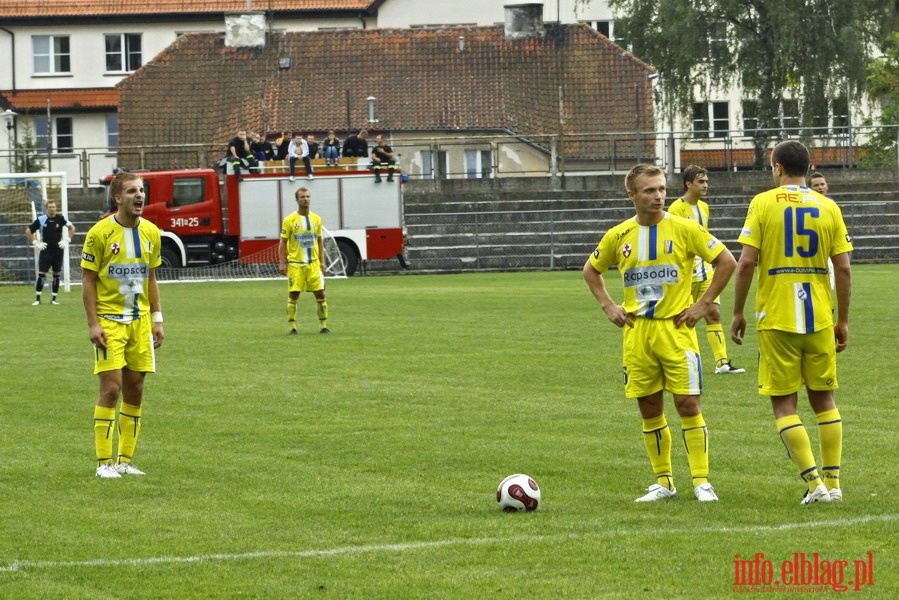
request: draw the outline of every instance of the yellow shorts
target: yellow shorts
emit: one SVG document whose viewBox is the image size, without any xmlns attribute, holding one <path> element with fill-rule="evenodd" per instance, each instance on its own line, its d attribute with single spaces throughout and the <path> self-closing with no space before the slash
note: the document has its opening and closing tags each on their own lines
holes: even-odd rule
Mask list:
<svg viewBox="0 0 899 600">
<path fill-rule="evenodd" d="M 783 396 L 799 392 L 804 384 L 810 389 L 817 391 L 834 390 L 838 388 L 836 365 L 836 352 L 833 328 L 826 328 L 811 334 L 803 334 L 773 330 L 757 330 L 759 345 L 758 389 L 760 394 L 771 396 Z"/>
<path fill-rule="evenodd" d="M 695 329 L 685 326 L 675 327 L 673 319 L 653 319 L 637 317 L 633 328 L 624 326 L 623 360 L 625 381 L 625 395 L 630 398 L 644 397 L 664 389 L 677 395 L 700 395 L 702 390 L 702 371 L 698 343 Z"/>
<path fill-rule="evenodd" d="M 319 262 L 315 262 L 309 265 L 292 263 L 288 264 L 287 275 L 289 288 L 289 292 L 302 292 L 304 291 L 313 292 L 325 289 L 321 271 L 321 266 Z"/>
<path fill-rule="evenodd" d="M 703 281 L 693 281 L 691 288 L 691 292 L 692 298 L 694 302 L 701 298 L 702 296 L 708 288 L 711 282 L 711 277 Z M 713 302 L 715 304 L 720 304 L 720 296 L 714 299 Z"/>
<path fill-rule="evenodd" d="M 127 324 L 102 318 L 98 320 L 107 335 L 107 345 L 106 349 L 94 348 L 95 356 L 94 374 L 125 368 L 137 372 L 156 372 L 155 351 L 153 345 L 151 316 L 147 314 Z"/>
</svg>

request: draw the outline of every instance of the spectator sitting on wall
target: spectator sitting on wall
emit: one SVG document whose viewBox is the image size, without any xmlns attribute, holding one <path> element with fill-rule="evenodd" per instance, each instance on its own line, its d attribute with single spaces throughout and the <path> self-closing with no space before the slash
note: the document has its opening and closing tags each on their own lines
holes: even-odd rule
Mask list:
<svg viewBox="0 0 899 600">
<path fill-rule="evenodd" d="M 386 166 L 388 173 L 387 181 L 392 182 L 396 163 L 395 158 L 395 154 L 391 147 L 387 144 L 382 135 L 376 136 L 376 144 L 371 152 L 372 168 L 375 174 L 375 183 L 381 183 L 381 170 Z"/>
<path fill-rule="evenodd" d="M 246 131 L 240 129 L 235 137 L 231 138 L 228 144 L 228 151 L 227 160 L 232 166 L 235 175 L 240 175 L 241 166 L 245 165 L 249 166 L 248 160 L 253 157 L 251 153 Z"/>
<path fill-rule="evenodd" d="M 288 149 L 293 137 L 292 132 L 285 131 L 275 141 L 275 152 L 276 160 L 285 160 L 289 155 Z"/>
<path fill-rule="evenodd" d="M 366 140 L 368 134 L 367 130 L 363 129 L 357 134 L 351 134 L 344 140 L 343 149 L 343 157 L 366 157 L 369 155 L 368 148 L 368 144 Z"/>
<path fill-rule="evenodd" d="M 306 136 L 307 144 L 309 149 L 309 153 L 310 159 L 316 159 L 321 157 L 319 150 L 319 143 L 315 141 L 315 136 L 311 133 Z"/>
<path fill-rule="evenodd" d="M 329 130 L 328 135 L 322 144 L 322 152 L 326 161 L 326 166 L 336 166 L 339 164 L 340 150 L 340 141 L 336 136 L 334 130 Z"/>
<path fill-rule="evenodd" d="M 273 145 L 266 139 L 264 135 L 258 133 L 254 133 L 250 146 L 251 152 L 256 159 L 260 162 L 274 160 L 275 152 Z"/>
</svg>

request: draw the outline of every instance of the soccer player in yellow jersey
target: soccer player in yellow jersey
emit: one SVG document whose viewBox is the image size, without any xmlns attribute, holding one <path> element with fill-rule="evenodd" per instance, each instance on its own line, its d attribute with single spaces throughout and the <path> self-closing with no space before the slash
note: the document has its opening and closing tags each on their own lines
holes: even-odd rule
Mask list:
<svg viewBox="0 0 899 600">
<path fill-rule="evenodd" d="M 301 186 L 294 194 L 299 209 L 285 218 L 281 227 L 279 246 L 279 271 L 288 277 L 289 292 L 287 313 L 290 335 L 297 335 L 296 324 L 296 305 L 302 291 L 309 291 L 313 293 L 317 304 L 317 313 L 320 325 L 320 333 L 325 334 L 331 333 L 327 326 L 328 310 L 326 301 L 324 281 L 325 267 L 322 261 L 324 254 L 321 217 L 310 212 L 311 194 L 307 188 Z"/>
<path fill-rule="evenodd" d="M 670 204 L 668 210 L 670 214 L 697 221 L 704 228 L 709 229 L 709 205 L 702 199 L 707 195 L 709 180 L 706 169 L 696 165 L 689 165 L 682 172 L 684 195 Z M 720 298 L 715 297 L 705 317 L 707 338 L 715 360 L 715 374 L 733 374 L 744 373 L 745 369 L 732 365 L 727 353 L 726 338 L 720 319 Z M 694 300 L 701 298 L 710 283 L 713 270 L 710 264 L 697 255 L 693 271 L 692 296 Z"/>
<path fill-rule="evenodd" d="M 118 211 L 91 227 L 86 237 L 81 261 L 84 305 L 89 329 L 89 338 L 94 346 L 95 362 L 94 373 L 99 375 L 99 397 L 94 412 L 95 447 L 98 464 L 96 475 L 102 478 L 117 478 L 123 475 L 144 475 L 132 462 L 139 434 L 145 374 L 156 370 L 155 350 L 163 343 L 164 331 L 160 297 L 155 270 L 161 263 L 160 231 L 153 223 L 141 218 L 145 197 L 143 181 L 138 174 L 120 172 L 112 182 L 110 192 Z M 118 431 L 118 450 L 113 452 L 113 438 Z M 123 400 L 117 417 L 116 410 L 120 394 Z"/>
<path fill-rule="evenodd" d="M 627 193 L 635 208 L 635 216 L 607 231 L 583 267 L 583 275 L 590 290 L 611 322 L 623 329 L 623 359 L 626 396 L 636 398 L 643 424 L 643 439 L 657 481 L 636 502 L 648 502 L 676 497 L 671 461 L 672 438 L 664 412 L 664 390 L 672 392 L 679 417 L 696 499 L 705 502 L 719 500 L 709 480 L 708 432 L 701 410 L 702 373 L 695 324 L 707 314 L 714 299 L 720 294 L 734 270 L 736 262 L 724 245 L 697 223 L 665 213 L 666 182 L 664 172 L 656 166 L 641 164 L 630 170 L 625 179 Z M 694 301 L 691 295 L 692 269 L 697 255 L 716 267 L 707 290 Z M 620 306 L 609 296 L 602 274 L 615 265 L 623 278 L 624 300 Z"/>
<path fill-rule="evenodd" d="M 833 392 L 837 389 L 836 353 L 845 350 L 847 344 L 851 282 L 850 252 L 853 248 L 839 207 L 831 200 L 805 186 L 805 177 L 810 165 L 810 153 L 804 145 L 796 141 L 786 141 L 776 145 L 770 157 L 776 188 L 755 196 L 751 202 L 739 240 L 743 247 L 735 277 L 735 296 L 731 329 L 732 339 L 739 344 L 743 343 L 746 327 L 744 308 L 757 263 L 759 271 L 756 296 L 756 326 L 759 344 L 758 391 L 770 397 L 778 433 L 807 488 L 802 505 L 843 500 L 839 479 L 842 448 L 842 423 Z M 798 392 L 805 385 L 809 402 L 817 418 L 822 465 L 819 473 L 808 434 L 797 413 Z M 828 256 L 834 264 L 837 310 L 835 324 L 833 317 L 833 295 L 829 286 Z"/>
</svg>

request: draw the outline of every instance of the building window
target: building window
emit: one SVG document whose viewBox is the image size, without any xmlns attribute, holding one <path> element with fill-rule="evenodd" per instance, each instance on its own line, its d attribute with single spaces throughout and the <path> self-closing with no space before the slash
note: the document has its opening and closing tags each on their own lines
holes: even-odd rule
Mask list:
<svg viewBox="0 0 899 600">
<path fill-rule="evenodd" d="M 716 137 L 720 138 L 727 137 L 729 132 L 729 102 L 702 102 L 693 104 L 693 131 L 694 137 Z"/>
<path fill-rule="evenodd" d="M 434 153 L 435 157 L 434 170 L 434 178 L 442 180 L 447 179 L 449 171 L 449 157 L 447 151 L 443 150 L 438 150 Z"/>
<path fill-rule="evenodd" d="M 34 124 L 35 132 L 35 144 L 37 148 L 43 148 L 42 153 L 46 153 L 48 148 L 55 154 L 70 153 L 74 151 L 73 121 L 72 117 L 54 117 L 52 120 L 52 132 L 48 126 L 48 121 L 46 117 L 35 118 Z"/>
<path fill-rule="evenodd" d="M 113 73 L 133 72 L 142 65 L 141 34 L 106 34 L 105 41 L 106 72 Z"/>
<path fill-rule="evenodd" d="M 114 113 L 106 115 L 107 142 L 108 150 L 111 154 L 117 152 L 118 140 L 118 123 L 117 114 Z"/>
<path fill-rule="evenodd" d="M 597 31 L 606 37 L 611 39 L 611 21 L 605 20 L 601 20 L 599 21 L 587 21 L 586 23 L 588 24 Z"/>
<path fill-rule="evenodd" d="M 850 111 L 848 101 L 846 96 L 835 98 L 831 101 L 831 108 L 832 126 L 831 133 L 841 135 L 845 135 L 849 133 L 850 119 Z"/>
<path fill-rule="evenodd" d="M 433 164 L 434 152 L 430 151 L 420 151 L 419 155 L 421 167 L 421 177 L 424 179 L 434 179 L 434 166 Z"/>
<path fill-rule="evenodd" d="M 32 36 L 33 50 L 33 71 L 35 75 L 50 75 L 71 74 L 71 69 L 70 41 L 68 36 L 60 36 L 46 35 L 46 36 Z"/>
<path fill-rule="evenodd" d="M 631 51 L 631 44 L 624 34 L 623 28 L 616 30 L 614 21 L 604 20 L 596 21 L 580 21 L 587 24 L 594 29 L 620 46 Z"/>
<path fill-rule="evenodd" d="M 743 130 L 744 135 L 749 136 L 754 135 L 759 127 L 758 116 L 758 101 L 754 100 L 742 100 Z"/>
<path fill-rule="evenodd" d="M 800 119 L 799 104 L 798 100 L 793 99 L 791 100 L 781 100 L 781 125 L 786 135 L 795 135 L 798 131 L 800 124 Z"/>
<path fill-rule="evenodd" d="M 448 155 L 446 151 L 438 150 L 423 150 L 419 152 L 421 164 L 421 178 L 426 179 L 446 179 L 448 170 Z"/>
<path fill-rule="evenodd" d="M 711 102 L 713 137 L 723 138 L 728 136 L 729 130 L 729 102 Z"/>
<path fill-rule="evenodd" d="M 825 135 L 828 130 L 829 119 L 826 110 L 824 114 L 815 114 L 806 118 L 812 128 L 807 133 L 811 135 Z"/>
<path fill-rule="evenodd" d="M 491 158 L 491 152 L 488 150 L 465 150 L 465 177 L 470 179 L 477 178 L 490 178 L 492 169 Z"/>
<path fill-rule="evenodd" d="M 709 124 L 707 103 L 694 103 L 692 113 L 692 131 L 695 137 L 708 137 L 710 129 Z"/>
<path fill-rule="evenodd" d="M 706 61 L 717 61 L 722 59 L 727 56 L 728 49 L 727 30 L 726 23 L 720 22 L 711 24 L 706 41 L 707 41 L 707 56 Z"/>
</svg>

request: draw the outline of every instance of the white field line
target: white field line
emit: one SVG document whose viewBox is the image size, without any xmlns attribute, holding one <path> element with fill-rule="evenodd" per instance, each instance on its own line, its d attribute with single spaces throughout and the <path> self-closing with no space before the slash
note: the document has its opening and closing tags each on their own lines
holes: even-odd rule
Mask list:
<svg viewBox="0 0 899 600">
<path fill-rule="evenodd" d="M 279 558 L 314 558 L 372 553 L 393 553 L 452 546 L 507 544 L 511 542 L 539 542 L 642 535 L 657 535 L 658 532 L 627 530 L 609 530 L 604 532 L 482 538 L 460 538 L 444 540 L 390 544 L 350 546 L 319 550 L 289 551 L 262 551 L 238 553 L 211 554 L 181 557 L 173 556 L 119 559 L 100 559 L 77 561 L 16 561 L 0 567 L 0 572 L 13 572 L 40 569 L 62 569 L 82 567 L 139 566 Z M 899 519 L 899 515 L 886 514 L 846 519 L 814 521 L 762 526 L 724 527 L 706 527 L 666 530 L 666 533 L 681 534 L 710 533 L 753 533 L 777 531 L 814 527 L 843 526 L 855 526 L 867 523 L 893 521 Z"/>
</svg>

